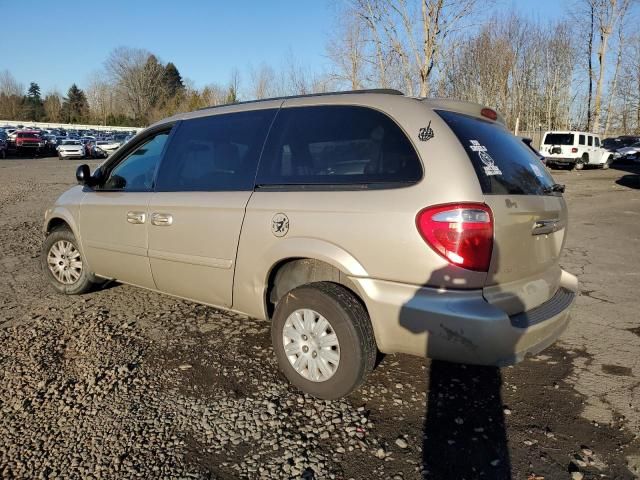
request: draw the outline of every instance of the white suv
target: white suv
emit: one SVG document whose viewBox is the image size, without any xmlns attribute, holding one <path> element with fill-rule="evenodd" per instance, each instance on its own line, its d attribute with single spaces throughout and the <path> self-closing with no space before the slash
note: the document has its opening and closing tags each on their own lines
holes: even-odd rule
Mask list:
<svg viewBox="0 0 640 480">
<path fill-rule="evenodd" d="M 596 166 L 603 169 L 607 169 L 613 158 L 611 153 L 602 147 L 600 137 L 596 134 L 586 132 L 572 131 L 549 131 L 544 134 L 540 152 L 545 157 L 547 166 L 565 166 L 571 169 L 581 170 L 586 166 Z"/>
</svg>

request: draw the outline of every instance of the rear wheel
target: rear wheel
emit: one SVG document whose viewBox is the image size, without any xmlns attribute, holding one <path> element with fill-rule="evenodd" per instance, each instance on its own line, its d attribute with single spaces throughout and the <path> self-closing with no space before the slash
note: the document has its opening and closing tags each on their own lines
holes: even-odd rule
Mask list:
<svg viewBox="0 0 640 480">
<path fill-rule="evenodd" d="M 576 159 L 575 167 L 574 165 L 575 170 L 583 170 L 585 165 L 588 161 L 588 159 L 585 160 L 585 157 L 583 157 L 577 160 Z"/>
<path fill-rule="evenodd" d="M 72 295 L 85 293 L 91 289 L 95 284 L 93 275 L 87 269 L 75 237 L 68 227 L 58 227 L 51 232 L 44 241 L 40 259 L 43 271 L 53 288 L 60 293 Z"/>
<path fill-rule="evenodd" d="M 336 399 L 347 395 L 359 386 L 374 366 L 377 350 L 372 327 L 366 310 L 355 295 L 343 286 L 328 282 L 319 282 L 292 289 L 278 303 L 273 317 L 272 340 L 280 369 L 291 383 L 303 391 L 321 399 Z"/>
</svg>

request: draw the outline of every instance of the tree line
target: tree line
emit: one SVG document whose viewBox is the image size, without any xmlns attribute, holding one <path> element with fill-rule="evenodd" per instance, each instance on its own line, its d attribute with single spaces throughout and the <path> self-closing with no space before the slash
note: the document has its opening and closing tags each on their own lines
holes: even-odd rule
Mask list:
<svg viewBox="0 0 640 480">
<path fill-rule="evenodd" d="M 91 77 L 82 90 L 74 83 L 64 96 L 54 91 L 42 96 L 38 84 L 33 81 L 26 90 L 8 71 L 0 72 L 0 118 L 65 122 L 86 122 L 111 125 L 143 126 L 175 113 L 238 101 L 345 89 L 396 88 L 408 95 L 442 97 L 473 101 L 494 107 L 505 115 L 510 128 L 528 132 L 551 129 L 585 129 L 607 134 L 612 132 L 640 133 L 640 34 L 636 28 L 638 0 L 574 0 L 564 15 L 542 23 L 512 11 L 487 17 L 492 0 L 342 0 L 335 4 L 335 23 L 325 48 L 328 65 L 322 72 L 311 68 L 290 55 L 279 66 L 264 64 L 246 69 L 242 76 L 237 68 L 232 68 L 228 82 L 197 88 L 183 77 L 174 63 L 161 61 L 156 55 L 143 49 L 120 47 L 112 51 L 99 71 Z"/>
</svg>

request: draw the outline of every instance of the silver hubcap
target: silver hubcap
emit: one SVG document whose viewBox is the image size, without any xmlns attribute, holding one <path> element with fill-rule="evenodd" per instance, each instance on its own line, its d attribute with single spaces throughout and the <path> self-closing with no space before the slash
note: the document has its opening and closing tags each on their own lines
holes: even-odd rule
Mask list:
<svg viewBox="0 0 640 480">
<path fill-rule="evenodd" d="M 286 320 L 283 331 L 283 343 L 285 352 L 289 361 L 298 374 L 307 379 L 314 382 L 322 382 L 331 378 L 338 369 L 340 358 L 340 348 L 338 339 L 329 321 L 317 312 L 310 309 L 300 309 L 293 312 Z"/>
<path fill-rule="evenodd" d="M 69 285 L 75 283 L 80 277 L 83 266 L 79 251 L 76 248 L 71 242 L 64 240 L 60 240 L 51 246 L 47 257 L 48 267 L 58 282 Z"/>
</svg>

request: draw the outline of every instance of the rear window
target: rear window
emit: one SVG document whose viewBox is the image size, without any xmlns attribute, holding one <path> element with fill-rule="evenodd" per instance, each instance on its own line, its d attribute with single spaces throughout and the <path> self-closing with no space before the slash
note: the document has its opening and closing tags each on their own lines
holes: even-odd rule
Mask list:
<svg viewBox="0 0 640 480">
<path fill-rule="evenodd" d="M 553 185 L 554 181 L 536 155 L 525 144 L 521 139 L 513 135 L 500 125 L 492 122 L 458 113 L 447 111 L 437 111 L 456 135 L 464 148 L 473 166 L 484 194 L 541 195 L 546 194 L 545 190 Z"/>
<path fill-rule="evenodd" d="M 574 134 L 562 133 L 548 133 L 545 137 L 544 144 L 551 145 L 574 145 Z"/>
<path fill-rule="evenodd" d="M 398 186 L 418 182 L 422 177 L 422 166 L 416 151 L 400 127 L 386 115 L 370 108 L 353 106 L 315 106 L 285 108 L 278 113 L 261 159 L 257 181 L 257 185 L 363 185 Z"/>
</svg>

